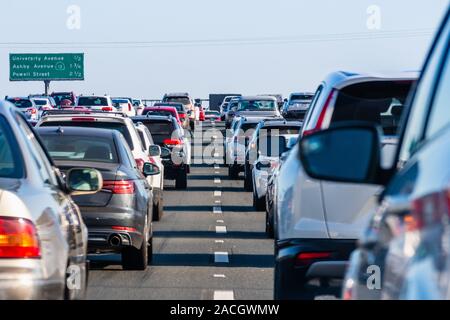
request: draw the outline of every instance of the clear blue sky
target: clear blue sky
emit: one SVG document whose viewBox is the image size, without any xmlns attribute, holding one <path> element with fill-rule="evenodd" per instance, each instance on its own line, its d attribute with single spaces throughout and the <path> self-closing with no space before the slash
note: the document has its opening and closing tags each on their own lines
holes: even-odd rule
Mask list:
<svg viewBox="0 0 450 320">
<path fill-rule="evenodd" d="M 204 97 L 211 92 L 272 93 L 288 94 L 293 91 L 314 91 L 318 84 L 329 72 L 342 69 L 356 71 L 387 71 L 416 70 L 420 68 L 434 32 L 449 4 L 448 0 L 409 1 L 404 0 L 159 0 L 1 0 L 0 10 L 3 14 L 0 22 L 0 94 L 22 95 L 44 91 L 42 82 L 9 82 L 8 53 L 13 52 L 85 52 L 86 78 L 85 82 L 53 82 L 50 90 L 73 90 L 77 93 L 124 95 L 137 97 L 160 98 L 166 91 L 187 91 L 196 97 Z M 68 16 L 66 12 L 68 5 L 78 5 L 81 10 L 81 30 L 70 30 L 65 26 Z M 368 16 L 366 10 L 371 5 L 378 5 L 381 10 L 381 30 L 368 30 L 366 23 Z M 165 45 L 155 46 L 153 41 L 170 41 Z M 140 47 L 136 42 L 145 42 L 145 47 Z M 105 44 L 105 42 L 121 42 L 115 45 Z M 26 43 L 11 46 L 11 42 Z M 178 41 L 188 41 L 184 45 Z M 56 45 L 48 42 L 64 43 Z"/>
</svg>

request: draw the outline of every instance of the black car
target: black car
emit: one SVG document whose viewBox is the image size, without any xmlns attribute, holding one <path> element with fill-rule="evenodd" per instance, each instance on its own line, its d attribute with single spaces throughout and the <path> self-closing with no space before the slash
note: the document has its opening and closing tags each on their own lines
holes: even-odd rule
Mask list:
<svg viewBox="0 0 450 320">
<path fill-rule="evenodd" d="M 44 127 L 37 130 L 41 138 L 53 160 L 63 174 L 74 168 L 95 168 L 101 172 L 103 179 L 103 190 L 93 195 L 73 196 L 73 200 L 80 208 L 84 220 L 88 228 L 89 235 L 88 242 L 88 251 L 92 253 L 107 252 L 117 252 L 122 254 L 122 265 L 124 269 L 141 270 L 145 269 L 152 257 L 152 225 L 153 195 L 145 176 L 159 174 L 159 169 L 151 163 L 144 163 L 144 172 L 140 172 L 124 137 L 119 131 L 91 128 L 63 127 Z"/>
<path fill-rule="evenodd" d="M 184 132 L 177 122 L 175 118 L 168 116 L 155 116 L 149 115 L 147 116 L 132 117 L 133 122 L 137 123 L 141 122 L 149 129 L 156 144 L 163 148 L 167 148 L 171 151 L 170 154 L 162 155 L 162 161 L 164 165 L 164 176 L 166 179 L 175 180 L 175 185 L 176 189 L 187 189 L 187 176 L 190 170 L 190 143 L 184 136 Z"/>
</svg>

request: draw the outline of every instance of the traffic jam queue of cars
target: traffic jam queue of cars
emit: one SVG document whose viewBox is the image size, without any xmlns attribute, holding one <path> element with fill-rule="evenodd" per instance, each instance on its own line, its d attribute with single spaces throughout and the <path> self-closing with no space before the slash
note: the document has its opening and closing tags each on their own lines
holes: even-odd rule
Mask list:
<svg viewBox="0 0 450 320">
<path fill-rule="evenodd" d="M 123 97 L 97 96 L 77 96 L 71 92 L 5 98 L 0 104 L 0 299 L 80 299 L 85 296 L 88 278 L 88 253 L 120 253 L 123 270 L 145 270 L 153 259 L 153 225 L 164 217 L 164 179 L 174 179 L 176 189 L 186 190 L 192 155 L 189 129 L 194 129 L 199 120 L 224 122 L 227 130 L 224 140 L 223 165 L 227 167 L 230 180 L 242 179 L 244 190 L 253 194 L 253 208 L 266 216 L 265 230 L 267 237 L 274 239 L 274 299 L 312 299 L 315 287 L 328 288 L 338 283 L 339 296 L 344 299 L 450 299 L 449 217 L 450 211 L 450 16 L 447 14 L 431 48 L 422 71 L 388 74 L 336 71 L 327 76 L 313 93 L 301 91 L 292 94 L 284 103 L 275 95 L 227 96 L 218 111 L 206 110 L 186 93 L 169 93 L 157 104 L 147 107 L 142 100 Z M 78 285 L 69 287 L 67 279 L 77 269 Z"/>
</svg>

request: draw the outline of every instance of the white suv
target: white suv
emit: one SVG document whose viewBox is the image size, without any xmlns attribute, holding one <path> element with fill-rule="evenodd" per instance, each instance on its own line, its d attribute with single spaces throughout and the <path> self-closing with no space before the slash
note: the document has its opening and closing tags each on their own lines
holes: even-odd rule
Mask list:
<svg viewBox="0 0 450 320">
<path fill-rule="evenodd" d="M 113 104 L 111 97 L 107 95 L 103 96 L 96 96 L 92 95 L 94 96 L 81 96 L 77 97 L 75 106 L 77 107 L 81 107 L 95 111 L 99 111 L 108 112 L 117 111 Z"/>
<path fill-rule="evenodd" d="M 355 248 L 356 242 L 376 204 L 377 195 L 381 190 L 379 186 L 371 186 L 328 182 L 311 179 L 305 172 L 298 158 L 300 148 L 296 148 L 298 167 L 290 174 L 296 176 L 291 195 L 291 205 L 277 205 L 276 221 L 275 264 L 275 299 L 286 299 L 309 296 L 306 284 L 312 279 L 329 279 L 342 278 L 351 252 Z M 372 75 L 343 72 L 334 72 L 319 86 L 306 117 L 302 132 L 303 137 L 312 133 L 347 123 L 374 123 L 383 128 L 383 158 L 386 163 L 391 162 L 395 153 L 397 141 L 396 133 L 403 107 L 412 86 L 418 77 L 417 73 L 405 73 L 390 76 Z M 352 144 L 352 137 L 348 136 L 348 143 Z M 282 170 L 290 168 L 286 165 Z"/>
</svg>

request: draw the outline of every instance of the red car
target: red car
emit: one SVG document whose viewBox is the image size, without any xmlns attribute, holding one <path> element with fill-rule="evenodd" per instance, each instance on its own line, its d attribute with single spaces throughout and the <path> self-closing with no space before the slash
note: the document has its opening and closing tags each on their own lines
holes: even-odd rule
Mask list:
<svg viewBox="0 0 450 320">
<path fill-rule="evenodd" d="M 180 117 L 176 108 L 174 107 L 164 107 L 154 106 L 152 107 L 145 107 L 142 113 L 143 117 L 150 113 L 152 115 L 169 116 L 173 116 L 181 127 L 182 123 Z"/>
<path fill-rule="evenodd" d="M 199 108 L 199 121 L 205 121 L 205 112 L 203 107 L 201 105 Z"/>
</svg>

